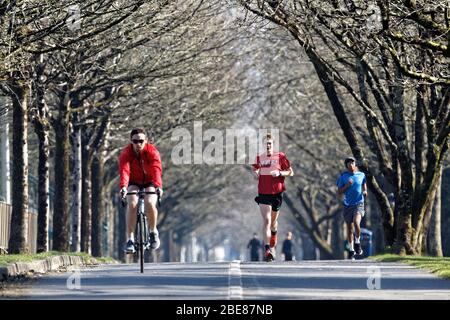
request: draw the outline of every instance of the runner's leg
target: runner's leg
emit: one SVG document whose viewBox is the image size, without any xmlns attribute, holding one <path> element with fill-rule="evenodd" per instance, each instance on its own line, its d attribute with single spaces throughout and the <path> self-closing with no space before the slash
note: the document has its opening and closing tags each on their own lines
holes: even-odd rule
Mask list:
<svg viewBox="0 0 450 320">
<path fill-rule="evenodd" d="M 270 226 L 271 231 L 277 231 L 278 223 L 278 221 L 279 211 L 273 211 L 272 209 L 271 214 L 271 228 Z"/>
<path fill-rule="evenodd" d="M 271 216 L 271 231 L 270 246 L 271 248 L 275 248 L 277 244 L 277 233 L 278 221 L 279 211 L 274 211 L 272 207 Z"/>
<path fill-rule="evenodd" d="M 353 242 L 354 242 L 353 235 L 353 223 L 346 223 L 347 225 L 347 239 L 349 243 L 350 251 L 354 251 Z"/>
<path fill-rule="evenodd" d="M 263 204 L 259 204 L 259 206 L 261 214 L 263 221 L 262 229 L 263 239 L 264 245 L 269 244 L 270 240 L 271 233 L 270 229 L 271 223 L 271 206 L 269 205 Z"/>
<path fill-rule="evenodd" d="M 353 218 L 353 223 L 355 227 L 355 236 L 356 238 L 360 238 L 361 230 L 360 226 L 361 220 L 361 215 L 359 212 L 355 214 Z"/>
</svg>

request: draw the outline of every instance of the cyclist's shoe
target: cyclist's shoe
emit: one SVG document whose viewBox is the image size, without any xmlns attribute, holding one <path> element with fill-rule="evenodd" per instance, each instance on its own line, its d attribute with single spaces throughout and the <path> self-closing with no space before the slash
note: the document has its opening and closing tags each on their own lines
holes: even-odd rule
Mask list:
<svg viewBox="0 0 450 320">
<path fill-rule="evenodd" d="M 351 260 L 355 260 L 355 251 L 350 251 L 349 254 L 349 259 Z"/>
<path fill-rule="evenodd" d="M 264 254 L 264 260 L 267 262 L 273 261 L 275 259 L 272 251 L 273 250 L 267 249 Z"/>
<path fill-rule="evenodd" d="M 357 256 L 361 256 L 363 254 L 363 250 L 361 248 L 361 244 L 359 243 L 355 243 L 354 245 L 355 251 L 355 255 Z"/>
<path fill-rule="evenodd" d="M 269 246 L 270 244 L 271 249 L 272 248 L 276 247 L 277 243 L 277 233 L 273 234 L 271 234 L 270 241 Z"/>
<path fill-rule="evenodd" d="M 160 242 L 158 233 L 154 232 L 150 232 L 149 235 L 150 249 L 156 250 L 157 249 L 160 247 Z"/>
<path fill-rule="evenodd" d="M 131 239 L 127 241 L 125 249 L 125 253 L 130 254 L 134 254 L 135 252 L 135 248 L 134 243 Z"/>
</svg>

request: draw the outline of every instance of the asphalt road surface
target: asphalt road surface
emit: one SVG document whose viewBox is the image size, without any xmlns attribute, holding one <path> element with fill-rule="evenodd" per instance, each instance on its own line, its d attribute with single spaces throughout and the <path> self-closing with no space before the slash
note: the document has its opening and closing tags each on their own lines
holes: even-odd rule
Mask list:
<svg viewBox="0 0 450 320">
<path fill-rule="evenodd" d="M 15 298 L 28 299 L 191 299 L 195 300 L 254 299 L 268 300 L 273 299 L 392 299 L 396 300 L 419 299 L 441 299 L 450 300 L 450 280 L 441 279 L 430 273 L 404 264 L 388 263 L 378 263 L 367 260 L 357 261 L 328 261 L 258 262 L 254 263 L 237 261 L 231 262 L 197 263 L 147 263 L 144 274 L 140 274 L 138 264 L 106 265 L 94 268 L 74 270 L 64 273 L 43 276 Z"/>
</svg>

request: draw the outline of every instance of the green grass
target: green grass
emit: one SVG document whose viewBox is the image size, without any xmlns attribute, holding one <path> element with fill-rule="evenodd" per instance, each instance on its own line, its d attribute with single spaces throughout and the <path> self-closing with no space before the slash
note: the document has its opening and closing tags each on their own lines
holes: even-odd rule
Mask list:
<svg viewBox="0 0 450 320">
<path fill-rule="evenodd" d="M 6 266 L 7 264 L 19 262 L 29 262 L 39 260 L 44 260 L 49 257 L 54 256 L 63 255 L 78 256 L 82 257 L 87 260 L 94 258 L 86 253 L 76 253 L 72 252 L 68 253 L 64 253 L 55 251 L 46 252 L 37 254 L 18 254 L 0 255 L 0 266 Z M 100 263 L 115 263 L 116 261 L 109 257 L 94 257 Z"/>
<path fill-rule="evenodd" d="M 382 254 L 380 255 L 372 256 L 371 259 L 381 262 L 401 262 L 424 269 L 430 271 L 443 278 L 450 279 L 450 257 L 442 257 L 416 256 L 401 256 L 393 254 Z"/>
</svg>

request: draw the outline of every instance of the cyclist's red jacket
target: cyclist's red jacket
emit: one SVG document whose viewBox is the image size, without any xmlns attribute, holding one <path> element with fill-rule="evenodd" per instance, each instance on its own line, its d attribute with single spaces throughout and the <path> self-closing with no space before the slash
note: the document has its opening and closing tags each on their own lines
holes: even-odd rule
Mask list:
<svg viewBox="0 0 450 320">
<path fill-rule="evenodd" d="M 139 155 L 136 154 L 133 148 L 132 144 L 128 144 L 121 152 L 119 159 L 120 188 L 127 187 L 131 181 L 138 184 L 145 184 L 152 183 L 157 187 L 162 188 L 162 167 L 160 154 L 156 147 L 147 142 Z"/>
</svg>

